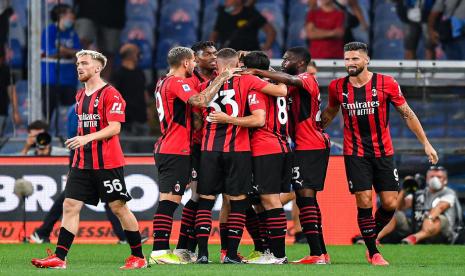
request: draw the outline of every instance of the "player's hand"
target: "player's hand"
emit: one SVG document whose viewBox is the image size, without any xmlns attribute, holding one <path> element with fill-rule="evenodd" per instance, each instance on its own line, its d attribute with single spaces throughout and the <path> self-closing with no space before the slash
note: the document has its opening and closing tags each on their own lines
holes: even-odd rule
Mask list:
<svg viewBox="0 0 465 276">
<path fill-rule="evenodd" d="M 90 140 L 85 136 L 76 136 L 74 137 L 69 139 L 65 141 L 65 146 L 69 149 L 73 150 L 83 146 L 87 144 Z"/>
<path fill-rule="evenodd" d="M 428 156 L 429 162 L 433 164 L 437 164 L 439 159 L 436 151 L 431 144 L 427 143 L 424 149 L 427 156 Z"/>
<path fill-rule="evenodd" d="M 230 122 L 229 121 L 231 117 L 225 113 L 224 112 L 212 111 L 208 116 L 208 120 L 213 123 L 221 123 L 225 124 Z"/>
</svg>

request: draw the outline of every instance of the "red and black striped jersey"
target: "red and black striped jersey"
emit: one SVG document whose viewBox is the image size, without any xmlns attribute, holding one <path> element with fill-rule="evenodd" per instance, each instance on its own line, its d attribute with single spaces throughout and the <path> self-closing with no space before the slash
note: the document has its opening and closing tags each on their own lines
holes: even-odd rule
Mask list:
<svg viewBox="0 0 465 276">
<path fill-rule="evenodd" d="M 313 75 L 306 72 L 297 76 L 301 79 L 304 87 L 288 86 L 291 105 L 291 125 L 291 135 L 294 139 L 295 145 L 295 150 L 315 150 L 328 148 L 330 147 L 330 143 L 328 134 L 324 133 L 321 127 L 321 112 L 320 107 L 321 101 L 321 97 L 317 82 Z"/>
<path fill-rule="evenodd" d="M 187 102 L 190 97 L 198 93 L 197 90 L 187 83 L 184 78 L 173 76 L 166 76 L 158 81 L 156 86 L 155 93 L 156 106 L 158 114 L 162 134 L 155 144 L 154 149 L 154 153 L 184 155 L 189 155 L 191 151 L 191 107 Z"/>
<path fill-rule="evenodd" d="M 207 76 L 201 74 L 197 68 L 195 68 L 193 72 L 193 76 L 189 78 L 186 79 L 186 82 L 199 91 L 202 91 L 200 90 L 199 89 L 201 84 L 210 80 Z M 193 129 L 192 139 L 194 144 L 199 144 L 200 146 L 202 139 L 202 129 L 197 130 Z M 193 107 L 192 112 L 196 113 L 201 114 L 202 112 L 199 108 Z M 215 72 L 212 76 L 213 80 L 217 75 Z"/>
<path fill-rule="evenodd" d="M 389 104 L 391 103 L 397 106 L 403 105 L 406 101 L 397 82 L 390 76 L 373 73 L 371 80 L 365 85 L 359 88 L 352 86 L 348 77 L 336 79 L 331 82 L 329 88 L 329 107 L 341 106 L 344 120 L 344 155 L 351 155 L 363 157 L 376 157 L 389 156 L 394 154 L 389 127 Z"/>
<path fill-rule="evenodd" d="M 259 128 L 253 129 L 251 136 L 251 144 L 252 156 L 259 156 L 273 154 L 290 152 L 290 146 L 288 142 L 289 133 L 288 130 L 288 119 L 287 101 L 286 97 L 274 97 L 255 91 L 251 91 L 248 96 L 250 112 L 260 109 L 266 112 L 265 126 Z"/>
<path fill-rule="evenodd" d="M 261 91 L 268 83 L 253 75 L 242 75 L 244 76 L 234 77 L 228 80 L 220 89 L 207 108 L 203 110 L 203 114 L 206 121 L 204 122 L 202 142 L 202 151 L 236 152 L 243 151 L 250 151 L 249 129 L 231 124 L 221 124 L 213 123 L 208 121 L 208 114 L 213 111 L 221 111 L 233 117 L 244 117 L 248 108 L 247 104 L 249 92 L 253 90 Z M 208 82 L 201 85 L 201 90 L 204 90 L 209 84 Z"/>
<path fill-rule="evenodd" d="M 108 126 L 110 121 L 125 122 L 125 111 L 126 103 L 121 95 L 113 86 L 107 84 L 90 95 L 86 95 L 85 88 L 77 91 L 75 111 L 78 117 L 78 122 L 77 135 L 81 136 L 96 132 Z M 124 156 L 121 147 L 118 134 L 110 138 L 98 141 L 93 141 L 75 150 L 72 167 L 82 169 L 110 169 L 124 166 Z"/>
</svg>

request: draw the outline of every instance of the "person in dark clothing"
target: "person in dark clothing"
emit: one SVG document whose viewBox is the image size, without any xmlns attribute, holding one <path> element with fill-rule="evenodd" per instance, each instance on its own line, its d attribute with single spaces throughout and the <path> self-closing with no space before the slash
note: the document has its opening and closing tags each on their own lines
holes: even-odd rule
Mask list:
<svg viewBox="0 0 465 276">
<path fill-rule="evenodd" d="M 88 49 L 94 43 L 100 51 L 103 52 L 108 59 L 107 69 L 103 73 L 103 78 L 108 79 L 111 75 L 114 57 L 118 52 L 120 45 L 120 34 L 126 23 L 125 8 L 126 4 L 126 0 L 74 0 L 74 9 L 77 15 L 76 26 L 76 30 L 84 49 Z"/>
<path fill-rule="evenodd" d="M 10 102 L 12 105 L 12 116 L 14 124 L 17 125 L 21 123 L 21 118 L 19 113 L 16 92 L 14 81 L 10 73 L 10 69 L 5 62 L 5 53 L 4 48 L 0 46 L 0 137 L 2 137 L 6 124 L 8 116 Z"/>
<path fill-rule="evenodd" d="M 146 79 L 142 70 L 137 67 L 140 57 L 140 49 L 135 44 L 127 43 L 122 46 L 120 50 L 121 62 L 121 67 L 114 70 L 111 78 L 111 82 L 114 87 L 118 89 L 122 95 L 126 100 L 126 107 L 127 113 L 126 118 L 126 122 L 122 130 L 122 135 L 135 136 L 142 136 L 148 134 L 147 113 L 147 108 L 146 108 L 149 97 L 146 88 Z"/>
<path fill-rule="evenodd" d="M 223 6 L 218 7 L 218 14 L 214 29 L 210 36 L 210 40 L 219 43 L 220 48 L 232 48 L 236 50 L 246 50 L 244 51 L 260 50 L 260 49 L 265 51 L 271 48 L 276 36 L 276 32 L 274 28 L 257 10 L 254 5 L 244 6 L 243 0 L 226 0 Z M 266 36 L 266 40 L 263 45 L 259 45 L 258 36 L 259 29 L 263 30 Z"/>
</svg>

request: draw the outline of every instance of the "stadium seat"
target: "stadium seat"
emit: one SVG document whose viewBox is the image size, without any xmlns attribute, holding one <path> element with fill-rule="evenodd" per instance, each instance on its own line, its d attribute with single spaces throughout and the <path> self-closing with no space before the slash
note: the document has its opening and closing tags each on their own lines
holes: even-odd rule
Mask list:
<svg viewBox="0 0 465 276">
<path fill-rule="evenodd" d="M 309 9 L 308 2 L 307 0 L 292 0 L 294 1 L 289 1 L 289 18 L 293 19 L 292 20 L 292 23 L 291 22 L 291 20 L 288 21 L 292 24 L 293 23 L 297 22 L 301 22 L 303 25 L 305 22 L 305 20 Z"/>
<path fill-rule="evenodd" d="M 144 69 L 149 69 L 153 68 L 153 48 L 147 40 L 143 40 L 133 39 L 134 40 L 123 41 L 128 43 L 132 43 L 138 46 L 140 51 L 140 55 L 141 55 L 138 65 L 139 68 Z M 115 61 L 118 65 L 121 61 L 118 56 L 118 61 Z"/>
<path fill-rule="evenodd" d="M 449 138 L 465 138 L 465 128 L 463 124 L 462 126 L 454 127 L 449 127 L 447 133 Z"/>
<path fill-rule="evenodd" d="M 305 46 L 307 45 L 305 28 L 304 27 L 304 22 L 296 21 L 291 23 L 290 27 L 288 29 L 287 39 L 286 44 L 287 48 L 298 46 Z"/>
<path fill-rule="evenodd" d="M 147 22 L 139 21 L 128 21 L 130 22 L 126 22 L 126 25 L 122 32 L 121 37 L 121 41 L 124 42 L 132 40 L 146 40 L 151 46 L 155 45 L 154 36 L 154 27 Z"/>
<path fill-rule="evenodd" d="M 425 128 L 426 135 L 430 138 L 444 138 L 446 134 L 446 128 L 443 126 L 424 126 Z M 412 133 L 411 130 L 410 132 Z"/>
<path fill-rule="evenodd" d="M 126 15 L 127 21 L 146 21 L 153 25 L 155 24 L 155 16 L 157 9 L 158 1 L 154 0 L 127 0 L 126 5 Z"/>
<path fill-rule="evenodd" d="M 170 39 L 182 41 L 196 41 L 197 39 L 197 30 L 192 24 L 184 22 L 178 22 L 163 27 L 159 29 L 160 34 L 159 35 L 159 39 L 161 40 L 166 39 Z"/>
<path fill-rule="evenodd" d="M 403 130 L 402 126 L 396 125 L 391 124 L 390 127 L 390 131 L 391 137 L 396 138 L 400 138 L 402 135 L 402 130 Z"/>
<path fill-rule="evenodd" d="M 175 5 L 180 7 L 184 7 L 195 11 L 198 12 L 200 9 L 201 4 L 201 0 L 162 0 L 161 3 L 162 8 L 165 6 L 171 5 Z"/>
<path fill-rule="evenodd" d="M 182 40 L 164 39 L 162 40 L 160 39 L 157 45 L 156 57 L 155 64 L 155 69 L 158 70 L 163 70 L 168 68 L 167 59 L 167 54 L 170 49 L 176 46 L 184 46 L 189 47 L 196 41 L 186 40 Z"/>
<path fill-rule="evenodd" d="M 268 22 L 274 26 L 276 30 L 283 30 L 285 26 L 284 16 L 283 9 L 281 9 L 278 5 L 271 3 L 260 3 L 260 2 L 256 4 L 256 6 L 257 10 L 266 18 Z"/>
<path fill-rule="evenodd" d="M 442 112 L 435 112 L 433 113 L 428 113 L 427 116 L 422 117 L 421 120 L 422 123 L 428 125 L 444 125 L 446 122 L 446 114 Z"/>
<path fill-rule="evenodd" d="M 14 1 L 10 1 L 12 7 L 15 14 L 11 17 L 16 17 L 16 19 L 23 28 L 27 28 L 27 10 L 28 0 L 16 0 Z M 13 18 L 10 18 L 10 23 L 12 19 Z"/>
<path fill-rule="evenodd" d="M 198 11 L 184 4 L 180 4 L 176 2 L 170 2 L 162 6 L 161 10 L 160 23 L 160 30 L 173 24 L 177 24 L 182 23 L 190 24 L 197 28 L 199 23 L 199 15 Z"/>
<path fill-rule="evenodd" d="M 25 63 L 24 50 L 23 46 L 22 48 L 19 41 L 15 39 L 11 39 L 13 40 L 10 40 L 10 49 L 12 53 L 11 59 L 9 62 L 10 66 L 14 69 L 21 69 Z"/>
</svg>

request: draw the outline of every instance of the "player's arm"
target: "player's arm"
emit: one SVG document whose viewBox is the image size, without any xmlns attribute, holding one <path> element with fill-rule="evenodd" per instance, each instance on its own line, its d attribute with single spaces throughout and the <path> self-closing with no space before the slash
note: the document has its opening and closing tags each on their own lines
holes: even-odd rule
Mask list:
<svg viewBox="0 0 465 276">
<path fill-rule="evenodd" d="M 261 109 L 256 109 L 258 110 L 251 111 L 251 115 L 243 117 L 234 117 L 230 116 L 223 112 L 219 112 L 215 111 L 209 114 L 208 118 L 212 123 L 216 123 L 231 124 L 243 127 L 251 128 L 255 128 L 262 127 L 265 125 L 266 114 L 265 110 Z"/>
<path fill-rule="evenodd" d="M 263 78 L 267 78 L 272 80 L 278 83 L 300 87 L 301 87 L 302 89 L 303 85 L 302 79 L 297 76 L 295 76 L 282 72 L 271 71 L 251 68 L 252 69 L 247 69 L 241 72 L 241 74 L 252 74 Z"/>
<path fill-rule="evenodd" d="M 108 121 L 108 126 L 96 132 L 81 136 L 76 136 L 65 141 L 65 146 L 70 149 L 75 149 L 83 146 L 92 141 L 98 141 L 110 138 L 114 136 L 119 134 L 121 129 L 121 123 L 117 121 Z"/>
<path fill-rule="evenodd" d="M 214 79 L 214 81 L 205 89 L 199 93 L 193 95 L 188 99 L 188 103 L 192 105 L 192 106 L 201 107 L 207 107 L 210 102 L 213 98 L 215 94 L 219 91 L 224 82 L 233 76 L 233 71 L 229 70 L 226 70 Z"/>
<path fill-rule="evenodd" d="M 201 114 L 198 112 L 192 112 L 193 120 L 193 126 L 195 130 L 200 130 L 202 128 L 203 124 L 203 122 Z"/>
<path fill-rule="evenodd" d="M 328 88 L 328 104 L 321 114 L 321 120 L 320 124 L 323 129 L 326 129 L 332 121 L 336 116 L 339 111 L 340 107 L 340 103 L 337 96 L 337 84 L 338 80 L 336 80 L 331 82 Z"/>
<path fill-rule="evenodd" d="M 430 143 L 427 138 L 421 124 L 416 115 L 406 102 L 400 106 L 396 106 L 396 110 L 399 112 L 406 123 L 408 127 L 416 136 L 419 141 L 424 147 L 425 152 L 429 160 L 432 164 L 436 164 L 438 161 L 438 156 L 436 151 Z"/>
<path fill-rule="evenodd" d="M 331 107 L 332 106 L 327 106 L 324 110 L 321 115 L 321 127 L 325 130 L 336 116 L 339 111 L 339 106 L 335 106 Z"/>
</svg>

